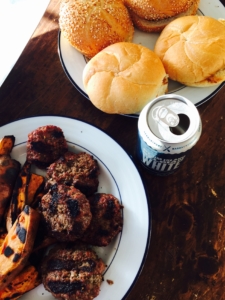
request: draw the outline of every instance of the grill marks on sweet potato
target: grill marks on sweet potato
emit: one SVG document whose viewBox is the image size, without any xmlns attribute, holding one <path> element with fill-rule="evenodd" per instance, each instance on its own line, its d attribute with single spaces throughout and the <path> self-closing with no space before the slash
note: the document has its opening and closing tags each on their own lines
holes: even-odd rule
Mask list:
<svg viewBox="0 0 225 300">
<path fill-rule="evenodd" d="M 17 253 L 15 253 L 13 260 L 13 262 L 16 262 L 14 263 L 18 262 L 21 256 L 21 254 Z"/>
<path fill-rule="evenodd" d="M 21 227 L 19 223 L 18 223 L 16 227 L 16 233 L 20 241 L 24 244 L 26 240 L 27 232 L 25 228 Z"/>
<path fill-rule="evenodd" d="M 11 256 L 14 252 L 14 250 L 9 246 L 7 246 L 4 251 L 4 255 L 7 257 Z"/>
<path fill-rule="evenodd" d="M 38 212 L 30 207 L 26 206 L 16 220 L 6 236 L 2 245 L 0 249 L 0 283 L 1 289 L 5 288 L 15 277 L 24 267 L 28 259 L 31 252 L 32 252 L 35 238 L 39 223 L 40 216 Z"/>
<path fill-rule="evenodd" d="M 17 178 L 14 189 L 12 195 L 9 209 L 7 217 L 7 231 L 8 229 L 8 232 L 12 225 L 16 220 L 18 216 L 24 208 L 25 207 L 26 195 L 26 191 L 29 181 L 30 174 L 31 170 L 31 164 L 26 161 L 22 168 L 18 177 Z"/>
<path fill-rule="evenodd" d="M 31 173 L 31 162 L 26 161 L 23 166 L 16 181 L 13 191 L 9 208 L 7 215 L 7 219 L 6 224 L 7 230 L 9 231 L 12 225 L 26 205 L 35 206 L 38 195 L 42 193 L 44 189 L 45 181 L 43 176 Z"/>
</svg>

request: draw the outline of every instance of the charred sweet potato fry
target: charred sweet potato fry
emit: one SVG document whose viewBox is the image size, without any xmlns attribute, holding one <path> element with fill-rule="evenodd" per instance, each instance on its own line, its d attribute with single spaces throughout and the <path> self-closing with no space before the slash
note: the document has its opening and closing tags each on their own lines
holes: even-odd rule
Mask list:
<svg viewBox="0 0 225 300">
<path fill-rule="evenodd" d="M 43 176 L 33 173 L 31 173 L 27 189 L 27 195 L 26 204 L 31 206 L 32 208 L 33 206 L 33 204 L 37 201 L 35 201 L 38 195 L 42 193 L 44 189 L 45 183 L 45 179 Z"/>
<path fill-rule="evenodd" d="M 0 299 L 3 300 L 10 300 L 8 299 L 14 300 L 18 299 L 25 293 L 31 290 L 40 284 L 41 284 L 41 280 L 38 272 L 33 265 L 28 265 L 10 282 L 8 286 L 3 289 L 0 290 Z"/>
<path fill-rule="evenodd" d="M 16 180 L 13 191 L 6 219 L 6 227 L 8 232 L 25 206 L 26 204 L 26 193 L 27 187 L 29 183 L 31 169 L 31 165 L 30 163 L 26 161 L 23 166 Z"/>
<path fill-rule="evenodd" d="M 31 253 L 33 249 L 34 242 L 39 224 L 40 215 L 37 211 L 26 205 L 24 209 L 19 216 L 8 233 L 0 249 L 0 285 L 1 289 L 3 289 L 10 284 L 10 283 L 25 266 Z"/>
<path fill-rule="evenodd" d="M 18 216 L 26 205 L 33 207 L 36 205 L 36 201 L 39 201 L 38 195 L 42 195 L 43 189 L 44 191 L 45 180 L 43 176 L 31 173 L 31 163 L 26 161 L 23 166 L 17 179 L 13 191 L 6 219 L 6 227 L 8 232 Z"/>
<path fill-rule="evenodd" d="M 15 182 L 20 170 L 20 166 L 21 166 L 19 162 L 11 158 L 9 154 L 4 154 L 0 155 L 0 223 L 1 223 L 7 207 L 9 203 L 12 193 Z M 3 153 L 9 151 L 9 148 L 3 148 L 4 145 L 1 145 L 0 152 Z"/>
<path fill-rule="evenodd" d="M 8 233 L 2 232 L 0 234 L 0 247 L 1 247 L 7 234 Z M 0 297 L 0 299 L 1 299 L 1 298 Z"/>
<path fill-rule="evenodd" d="M 10 136 L 5 136 L 1 139 L 0 140 L 0 155 L 10 155 L 11 152 L 13 147 L 14 147 L 15 139 L 16 138 L 12 135 L 8 135 Z"/>
</svg>

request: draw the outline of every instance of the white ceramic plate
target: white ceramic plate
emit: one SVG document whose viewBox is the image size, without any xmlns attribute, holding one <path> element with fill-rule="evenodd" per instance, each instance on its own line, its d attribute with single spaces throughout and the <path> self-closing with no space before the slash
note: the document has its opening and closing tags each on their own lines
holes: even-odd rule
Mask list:
<svg viewBox="0 0 225 300">
<path fill-rule="evenodd" d="M 95 248 L 98 254 L 108 266 L 104 276 L 104 281 L 101 286 L 101 290 L 99 295 L 95 300 L 119 300 L 124 299 L 131 289 L 138 277 L 143 266 L 147 253 L 150 239 L 151 229 L 151 220 L 150 207 L 144 186 L 141 178 L 133 162 L 127 153 L 111 138 L 101 130 L 89 124 L 75 119 L 51 116 L 44 116 L 24 119 L 10 123 L 0 128 L 0 137 L 7 135 L 14 135 L 16 138 L 15 146 L 12 152 L 12 157 L 24 163 L 26 155 L 26 142 L 28 133 L 40 126 L 52 124 L 62 128 L 70 150 L 75 152 L 84 151 L 93 155 L 97 160 L 99 164 L 101 172 L 99 179 L 99 192 L 111 193 L 118 198 L 124 207 L 123 214 L 124 226 L 121 234 L 105 248 Z M 46 291 L 42 285 L 41 285 L 21 297 L 22 300 L 30 299 L 41 300 L 45 299 L 52 300 L 54 299 L 51 294 Z M 106 280 L 110 280 L 114 283 L 110 286 Z"/>
<path fill-rule="evenodd" d="M 66 74 L 72 83 L 79 91 L 82 94 L 89 100 L 88 96 L 85 92 L 82 80 L 82 76 L 83 70 L 87 62 L 84 56 L 70 45 L 68 41 L 64 38 L 60 31 L 59 33 L 58 40 L 58 48 L 60 60 L 63 68 Z M 223 84 L 211 87 L 201 88 L 188 87 L 173 81 L 169 81 L 169 93 L 175 93 L 179 95 L 183 96 L 189 99 L 197 106 L 203 103 L 208 100 L 216 94 L 223 85 Z M 222 3 L 218 0 L 209 1 L 207 0 L 201 0 L 200 3 L 198 13 L 200 15 L 204 15 L 213 17 L 216 19 L 221 18 L 225 18 L 225 8 Z M 133 42 L 147 47 L 152 50 L 154 49 L 154 46 L 159 34 L 155 33 L 146 33 L 135 29 L 135 32 Z M 127 116 L 135 117 L 137 118 L 140 114 L 133 114 Z"/>
</svg>

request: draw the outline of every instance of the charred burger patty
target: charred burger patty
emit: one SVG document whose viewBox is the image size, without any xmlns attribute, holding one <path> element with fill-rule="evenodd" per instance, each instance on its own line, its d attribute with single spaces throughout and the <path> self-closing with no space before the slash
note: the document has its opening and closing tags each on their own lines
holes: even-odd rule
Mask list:
<svg viewBox="0 0 225 300">
<path fill-rule="evenodd" d="M 110 194 L 98 193 L 87 199 L 89 199 L 92 215 L 92 219 L 90 225 L 82 237 L 82 241 L 86 242 L 92 245 L 99 246 L 107 246 L 118 233 L 122 230 L 123 222 L 121 211 L 122 207 L 119 202 L 117 198 Z"/>
<path fill-rule="evenodd" d="M 106 267 L 104 263 L 96 254 L 93 250 L 85 246 L 79 245 L 68 246 L 60 244 L 56 249 L 53 248 L 44 260 L 42 264 L 42 276 L 44 287 L 57 299 L 82 300 L 91 300 L 99 295 L 100 288 L 103 278 L 103 273 Z"/>
<path fill-rule="evenodd" d="M 43 196 L 40 203 L 40 209 L 48 230 L 49 234 L 55 238 L 60 241 L 74 241 L 82 236 L 84 232 L 89 225 L 92 217 L 90 210 L 89 202 L 84 194 L 83 194 L 77 189 L 71 186 L 59 185 L 55 184 L 50 189 L 48 193 Z"/>
<path fill-rule="evenodd" d="M 48 181 L 46 186 L 49 186 L 55 183 L 68 185 L 72 185 L 78 189 L 83 193 L 88 196 L 92 194 L 97 191 L 98 185 L 99 184 L 98 177 L 99 173 L 100 173 L 98 164 L 96 160 L 92 156 L 87 153 L 83 152 L 77 154 L 72 152 L 68 151 L 59 159 L 48 167 L 47 172 L 47 177 Z"/>
<path fill-rule="evenodd" d="M 48 125 L 40 127 L 28 134 L 27 149 L 27 160 L 42 169 L 48 166 L 56 160 L 68 150 L 67 142 L 66 141 L 62 129 L 56 126 L 52 125 Z"/>
</svg>

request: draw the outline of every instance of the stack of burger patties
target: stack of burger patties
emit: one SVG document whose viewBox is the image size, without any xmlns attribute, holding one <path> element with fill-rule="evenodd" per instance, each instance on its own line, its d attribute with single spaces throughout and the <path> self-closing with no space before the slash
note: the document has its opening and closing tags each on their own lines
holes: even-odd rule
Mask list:
<svg viewBox="0 0 225 300">
<path fill-rule="evenodd" d="M 168 24 L 175 19 L 184 16 L 195 15 L 197 11 L 199 4 L 200 0 L 166 0 L 162 1 L 158 0 L 123 0 L 128 9 L 132 20 L 134 25 L 139 29 L 143 31 L 150 32 L 159 32 Z"/>
</svg>

